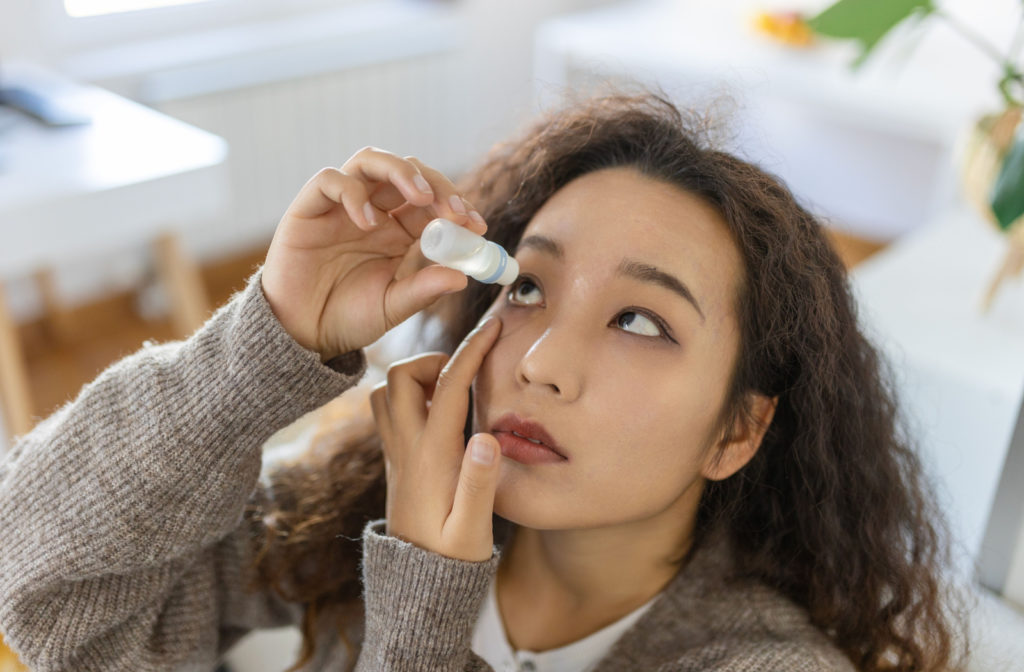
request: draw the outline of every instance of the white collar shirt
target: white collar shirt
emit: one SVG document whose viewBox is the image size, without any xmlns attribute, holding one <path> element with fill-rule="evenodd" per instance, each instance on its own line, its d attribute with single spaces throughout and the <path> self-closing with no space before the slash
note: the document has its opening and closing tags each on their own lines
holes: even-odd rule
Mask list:
<svg viewBox="0 0 1024 672">
<path fill-rule="evenodd" d="M 655 600 L 657 596 L 624 617 L 580 640 L 558 648 L 542 652 L 513 649 L 507 638 L 497 602 L 495 581 L 493 577 L 474 629 L 471 649 L 497 672 L 586 672 L 593 669 L 599 660 L 605 656 L 615 643 L 647 610 Z"/>
</svg>

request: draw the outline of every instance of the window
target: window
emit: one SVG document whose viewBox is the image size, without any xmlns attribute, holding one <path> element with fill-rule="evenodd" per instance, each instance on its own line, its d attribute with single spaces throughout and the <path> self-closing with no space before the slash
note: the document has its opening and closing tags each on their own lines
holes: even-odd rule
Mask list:
<svg viewBox="0 0 1024 672">
<path fill-rule="evenodd" d="M 74 62 L 78 54 L 92 50 L 112 48 L 124 43 L 141 42 L 225 27 L 242 25 L 248 22 L 284 18 L 311 11 L 336 8 L 348 4 L 359 4 L 367 0 L 229 0 L 34 0 L 26 4 L 38 34 L 33 40 L 55 63 Z"/>
<path fill-rule="evenodd" d="M 126 12 L 138 10 L 208 1 L 209 0 L 64 0 L 64 8 L 71 17 L 85 17 Z"/>
</svg>

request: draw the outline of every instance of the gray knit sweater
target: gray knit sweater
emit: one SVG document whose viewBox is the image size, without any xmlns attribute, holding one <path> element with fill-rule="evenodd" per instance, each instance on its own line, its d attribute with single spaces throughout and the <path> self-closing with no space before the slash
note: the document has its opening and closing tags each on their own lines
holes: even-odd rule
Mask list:
<svg viewBox="0 0 1024 672">
<path fill-rule="evenodd" d="M 299 346 L 277 322 L 262 292 L 259 272 L 188 341 L 148 346 L 107 369 L 70 402 L 18 441 L 0 465 L 0 633 L 27 665 L 37 672 L 212 670 L 220 656 L 247 631 L 299 622 L 303 609 L 267 593 L 247 592 L 256 522 L 242 516 L 247 501 L 260 493 L 261 446 L 272 433 L 352 387 L 365 371 L 366 358 L 358 351 L 323 365 L 316 354 Z M 632 670 L 805 671 L 854 669 L 807 619 L 806 613 L 764 585 L 724 581 L 730 557 L 723 543 L 703 547 L 600 663 L 597 672 Z M 474 563 L 447 558 L 385 535 L 382 520 L 365 528 L 363 574 L 365 619 L 357 670 L 490 670 L 470 649 L 472 629 L 498 560 L 499 548 L 488 562 Z M 325 637 L 311 670 L 343 670 L 346 654 L 335 638 Z"/>
</svg>

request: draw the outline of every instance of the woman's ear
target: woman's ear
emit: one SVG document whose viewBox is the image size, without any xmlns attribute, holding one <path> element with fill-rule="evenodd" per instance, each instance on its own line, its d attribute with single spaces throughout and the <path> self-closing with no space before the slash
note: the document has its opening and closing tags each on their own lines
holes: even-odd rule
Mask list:
<svg viewBox="0 0 1024 672">
<path fill-rule="evenodd" d="M 740 417 L 728 437 L 717 443 L 712 450 L 708 451 L 701 473 L 706 479 L 714 481 L 724 480 L 738 471 L 752 459 L 759 448 L 764 435 L 773 418 L 779 397 L 771 397 L 751 392 L 748 396 L 748 406 L 751 412 L 749 417 Z"/>
</svg>

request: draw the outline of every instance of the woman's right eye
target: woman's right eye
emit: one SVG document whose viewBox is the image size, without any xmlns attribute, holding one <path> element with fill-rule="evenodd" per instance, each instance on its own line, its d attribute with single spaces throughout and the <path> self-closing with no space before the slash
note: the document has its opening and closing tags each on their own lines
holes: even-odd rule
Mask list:
<svg viewBox="0 0 1024 672">
<path fill-rule="evenodd" d="M 507 296 L 509 302 L 518 305 L 535 305 L 542 300 L 539 287 L 530 277 L 521 275 L 517 278 L 508 291 Z"/>
</svg>

